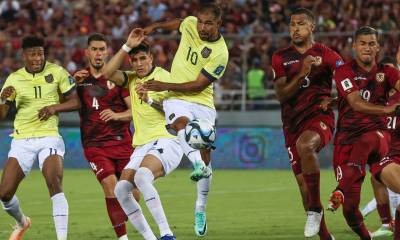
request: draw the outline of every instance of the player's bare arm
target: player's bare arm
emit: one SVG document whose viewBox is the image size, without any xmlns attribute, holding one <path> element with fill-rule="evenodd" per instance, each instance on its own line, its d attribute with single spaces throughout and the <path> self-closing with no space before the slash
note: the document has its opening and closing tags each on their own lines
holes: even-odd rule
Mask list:
<svg viewBox="0 0 400 240">
<path fill-rule="evenodd" d="M 182 21 L 182 19 L 175 19 L 171 20 L 162 22 L 155 22 L 148 26 L 143 29 L 145 35 L 151 34 L 153 32 L 157 29 L 170 30 L 168 31 L 178 30 L 180 25 Z"/>
<path fill-rule="evenodd" d="M 394 113 L 398 105 L 397 104 L 388 106 L 375 105 L 362 99 L 359 92 L 357 91 L 348 94 L 346 98 L 349 104 L 354 111 L 361 112 L 366 114 L 377 115 L 386 115 Z"/>
<path fill-rule="evenodd" d="M 147 81 L 144 85 L 145 88 L 150 91 L 156 91 L 156 92 L 169 90 L 167 91 L 183 92 L 187 93 L 188 92 L 199 92 L 203 90 L 209 86 L 212 82 L 206 76 L 201 73 L 197 78 L 196 80 L 184 83 L 173 83 L 157 81 L 155 80 Z"/>
<path fill-rule="evenodd" d="M 163 113 L 165 113 L 164 112 L 163 108 L 162 103 L 159 102 L 150 98 L 148 95 L 148 91 L 146 90 L 142 84 L 137 84 L 135 89 L 140 99 L 144 102 L 148 104 L 155 109 Z"/>
<path fill-rule="evenodd" d="M 74 90 L 73 92 L 66 96 L 64 96 L 65 101 L 61 103 L 48 106 L 44 107 L 43 108 L 39 110 L 38 116 L 41 121 L 45 121 L 49 119 L 52 116 L 60 112 L 65 112 L 72 111 L 80 109 L 81 105 L 81 103 L 78 96 L 76 91 Z"/>
<path fill-rule="evenodd" d="M 316 61 L 315 57 L 308 55 L 303 61 L 302 67 L 299 73 L 294 76 L 292 80 L 288 82 L 286 77 L 282 77 L 276 80 L 274 85 L 276 92 L 276 94 L 278 101 L 282 103 L 286 101 L 292 97 L 300 88 L 303 85 L 305 77 L 307 77 L 311 71 L 312 65 L 317 62 Z"/>
<path fill-rule="evenodd" d="M 126 78 L 122 71 L 118 70 L 121 66 L 125 58 L 128 54 L 131 49 L 139 45 L 145 38 L 143 29 L 136 28 L 131 31 L 125 44 L 111 59 L 104 67 L 102 71 L 101 71 L 103 76 L 110 81 L 114 82 L 117 86 L 123 86 L 126 82 Z"/>
<path fill-rule="evenodd" d="M 2 90 L 0 98 L 1 99 L 0 106 L 0 118 L 1 120 L 5 118 L 6 117 L 9 110 L 9 106 L 6 101 L 6 99 L 12 95 L 15 91 L 14 87 L 10 86 L 7 87 Z"/>
<path fill-rule="evenodd" d="M 74 77 L 77 83 L 81 83 L 86 78 L 90 75 L 89 71 L 85 69 L 81 70 L 80 70 L 74 73 L 73 77 Z"/>
<path fill-rule="evenodd" d="M 131 103 L 130 98 L 129 96 L 124 98 L 124 101 L 128 109 L 122 112 L 115 112 L 110 109 L 106 109 L 101 112 L 100 115 L 100 119 L 106 122 L 113 120 L 114 121 L 126 121 L 128 122 L 132 120 Z"/>
</svg>

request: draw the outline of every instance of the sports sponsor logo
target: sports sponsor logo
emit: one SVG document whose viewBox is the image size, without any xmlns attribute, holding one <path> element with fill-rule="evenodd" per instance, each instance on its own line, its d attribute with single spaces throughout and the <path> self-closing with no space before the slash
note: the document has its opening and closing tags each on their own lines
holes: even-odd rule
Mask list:
<svg viewBox="0 0 400 240">
<path fill-rule="evenodd" d="M 360 76 L 355 77 L 353 78 L 355 81 L 360 80 L 367 80 L 367 78 Z"/>
<path fill-rule="evenodd" d="M 353 88 L 353 86 L 350 80 L 350 79 L 347 78 L 343 80 L 342 79 L 341 83 L 343 90 L 346 91 L 352 88 Z"/>
<path fill-rule="evenodd" d="M 301 61 L 297 60 L 291 60 L 293 61 L 284 62 L 283 65 L 285 66 L 290 65 L 295 63 L 299 63 Z"/>
<path fill-rule="evenodd" d="M 214 74 L 219 75 L 222 73 L 225 68 L 225 66 L 221 65 L 220 65 L 214 70 Z"/>
</svg>

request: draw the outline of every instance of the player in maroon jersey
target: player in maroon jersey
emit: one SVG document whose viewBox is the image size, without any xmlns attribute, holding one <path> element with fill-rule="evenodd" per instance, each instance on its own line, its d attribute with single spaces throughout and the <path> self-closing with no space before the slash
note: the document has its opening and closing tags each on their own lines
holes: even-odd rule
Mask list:
<svg viewBox="0 0 400 240">
<path fill-rule="evenodd" d="M 332 110 L 323 111 L 320 107 L 320 102 L 326 98 L 331 98 L 332 76 L 335 68 L 343 63 L 341 57 L 335 52 L 322 44 L 313 41 L 313 32 L 315 28 L 313 12 L 302 8 L 296 10 L 291 14 L 290 27 L 291 45 L 274 53 L 272 60 L 272 66 L 275 74 L 274 83 L 277 97 L 281 104 L 282 112 L 283 130 L 291 164 L 301 192 L 304 207 L 307 212 L 307 220 L 304 232 L 305 237 L 312 237 L 318 233 L 321 239 L 333 239 L 326 227 L 323 215 L 323 209 L 320 199 L 320 189 L 319 184 L 320 178 L 319 163 L 316 155 L 332 138 L 334 127 L 334 115 Z"/>
<path fill-rule="evenodd" d="M 379 50 L 378 37 L 377 31 L 370 27 L 362 27 L 355 32 L 353 47 L 356 54 L 355 60 L 347 63 L 336 69 L 334 77 L 338 91 L 338 102 L 339 116 L 334 143 L 334 167 L 338 186 L 331 196 L 329 209 L 335 210 L 343 203 L 343 214 L 352 230 L 359 235 L 361 239 L 372 239 L 364 224 L 362 216 L 358 208 L 359 207 L 361 186 L 365 176 L 365 167 L 368 162 L 372 174 L 374 175 L 382 170 L 383 165 L 379 164 L 379 160 L 386 155 L 389 149 L 390 134 L 386 131 L 385 116 L 394 113 L 397 105 L 386 106 L 390 89 L 400 90 L 400 76 L 398 70 L 389 66 L 376 63 L 376 56 Z"/>
<path fill-rule="evenodd" d="M 88 59 L 89 65 L 87 69 L 76 72 L 73 76 L 77 79 L 78 85 L 78 94 L 82 103 L 82 107 L 80 111 L 81 126 L 81 138 L 85 156 L 97 178 L 103 188 L 108 214 L 116 234 L 119 239 L 127 239 L 125 223 L 126 217 L 117 200 L 114 194 L 114 189 L 121 173 L 125 166 L 129 161 L 133 150 L 131 143 L 132 135 L 130 129 L 131 116 L 129 90 L 117 86 L 101 76 L 101 71 L 105 64 L 105 60 L 108 55 L 107 43 L 105 37 L 99 34 L 94 34 L 88 37 L 88 46 L 85 52 Z M 138 199 L 138 192 L 134 196 Z"/>
</svg>

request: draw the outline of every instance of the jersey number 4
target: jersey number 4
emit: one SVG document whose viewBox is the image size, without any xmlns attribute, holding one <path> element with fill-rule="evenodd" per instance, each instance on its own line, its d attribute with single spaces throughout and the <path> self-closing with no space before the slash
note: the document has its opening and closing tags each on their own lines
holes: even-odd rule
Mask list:
<svg viewBox="0 0 400 240">
<path fill-rule="evenodd" d="M 94 108 L 97 110 L 99 109 L 99 105 L 100 106 L 96 97 L 93 97 L 92 106 Z"/>
</svg>

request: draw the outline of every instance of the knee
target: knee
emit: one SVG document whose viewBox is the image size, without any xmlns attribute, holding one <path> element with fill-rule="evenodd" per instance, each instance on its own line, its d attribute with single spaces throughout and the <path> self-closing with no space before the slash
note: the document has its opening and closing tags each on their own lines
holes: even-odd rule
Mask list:
<svg viewBox="0 0 400 240">
<path fill-rule="evenodd" d="M 133 188 L 133 184 L 126 180 L 120 180 L 116 185 L 114 191 L 114 193 L 118 200 L 122 199 L 126 196 L 127 196 L 129 192 L 131 192 Z"/>
<path fill-rule="evenodd" d="M 152 184 L 154 177 L 153 173 L 149 169 L 144 167 L 140 167 L 137 171 L 134 178 L 134 181 L 136 185 L 139 189 L 143 187 L 144 185 L 149 183 Z"/>
<path fill-rule="evenodd" d="M 316 150 L 315 144 L 312 141 L 308 140 L 300 139 L 302 140 L 298 139 L 300 140 L 296 142 L 296 148 L 299 154 L 299 155 L 308 154 L 306 153 L 313 154 Z"/>
<path fill-rule="evenodd" d="M 186 117 L 179 117 L 179 118 L 174 121 L 174 122 L 170 124 L 170 127 L 176 131 L 178 131 L 185 128 L 187 124 L 189 121 L 190 120 Z"/>
</svg>

